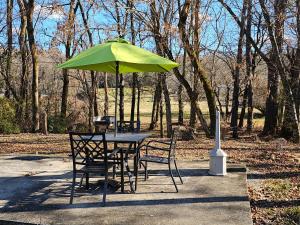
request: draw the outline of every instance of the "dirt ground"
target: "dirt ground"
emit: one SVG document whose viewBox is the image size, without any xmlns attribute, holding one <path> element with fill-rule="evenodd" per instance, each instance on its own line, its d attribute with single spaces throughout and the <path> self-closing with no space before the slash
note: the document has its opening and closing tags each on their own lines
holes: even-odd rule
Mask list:
<svg viewBox="0 0 300 225">
<path fill-rule="evenodd" d="M 283 139 L 259 138 L 257 134 L 248 135 L 243 133 L 238 140 L 233 140 L 226 138 L 222 142 L 222 147 L 228 154 L 228 163 L 234 163 L 245 164 L 248 169 L 248 191 L 250 199 L 253 221 L 255 225 L 272 224 L 289 224 L 300 225 L 300 146 L 289 142 Z M 46 136 L 41 134 L 17 134 L 15 135 L 0 135 L 0 154 L 15 153 L 55 154 L 59 153 L 68 154 L 70 153 L 68 134 L 50 134 Z M 209 156 L 209 151 L 214 145 L 214 141 L 199 134 L 195 140 L 178 142 L 177 155 L 178 159 L 192 160 L 195 159 L 207 159 Z"/>
</svg>

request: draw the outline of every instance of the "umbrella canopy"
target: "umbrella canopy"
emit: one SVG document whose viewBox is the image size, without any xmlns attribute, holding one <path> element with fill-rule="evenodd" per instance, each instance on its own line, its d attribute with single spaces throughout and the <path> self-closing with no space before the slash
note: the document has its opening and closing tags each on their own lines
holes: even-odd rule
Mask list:
<svg viewBox="0 0 300 225">
<path fill-rule="evenodd" d="M 72 69 L 91 70 L 101 72 L 108 72 L 116 74 L 115 109 L 115 136 L 117 133 L 117 111 L 118 81 L 118 77 L 119 73 L 140 72 L 165 72 L 169 71 L 174 68 L 179 66 L 179 64 L 164 58 L 144 49 L 138 47 L 133 45 L 121 38 L 116 38 L 118 39 L 110 40 L 103 44 L 98 45 L 90 48 L 82 52 L 73 58 L 59 65 L 58 64 L 58 68 L 65 69 Z"/>
<path fill-rule="evenodd" d="M 165 72 L 169 71 L 174 68 L 179 66 L 179 64 L 164 58 L 144 49 L 137 47 L 122 39 L 118 38 L 96 46 L 90 48 L 82 52 L 73 58 L 59 65 L 58 68 L 67 69 L 73 69 L 92 70 L 101 72 L 105 72 L 116 73 L 116 62 L 119 62 L 119 73 L 138 72 Z"/>
</svg>

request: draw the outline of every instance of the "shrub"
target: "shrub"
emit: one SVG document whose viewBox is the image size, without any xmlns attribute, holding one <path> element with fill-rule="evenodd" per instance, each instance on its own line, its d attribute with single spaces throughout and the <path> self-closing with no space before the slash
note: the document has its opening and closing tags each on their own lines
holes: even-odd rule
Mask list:
<svg viewBox="0 0 300 225">
<path fill-rule="evenodd" d="M 15 118 L 16 116 L 15 111 L 15 107 L 14 103 L 10 100 L 6 98 L 0 98 L 0 133 L 10 134 L 11 133 L 18 133 L 20 132 L 20 128 L 17 123 Z"/>
<path fill-rule="evenodd" d="M 49 116 L 48 119 L 48 128 L 49 132 L 54 133 L 66 133 L 67 129 L 67 120 L 63 118 L 60 116 Z"/>
</svg>

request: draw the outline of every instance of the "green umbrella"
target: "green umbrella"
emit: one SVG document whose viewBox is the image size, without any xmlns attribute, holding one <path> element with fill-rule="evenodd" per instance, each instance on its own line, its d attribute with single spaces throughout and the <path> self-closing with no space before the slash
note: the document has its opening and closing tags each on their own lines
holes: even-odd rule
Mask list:
<svg viewBox="0 0 300 225">
<path fill-rule="evenodd" d="M 115 105 L 115 136 L 117 132 L 117 113 L 118 79 L 119 73 L 140 72 L 165 72 L 169 71 L 174 68 L 179 66 L 179 64 L 164 58 L 153 53 L 133 45 L 126 41 L 120 38 L 115 39 L 107 41 L 106 43 L 95 46 L 88 49 L 82 52 L 73 58 L 59 65 L 58 68 L 65 69 L 73 69 L 90 70 L 102 72 L 108 72 L 116 74 L 116 89 L 115 94 L 116 98 Z"/>
</svg>

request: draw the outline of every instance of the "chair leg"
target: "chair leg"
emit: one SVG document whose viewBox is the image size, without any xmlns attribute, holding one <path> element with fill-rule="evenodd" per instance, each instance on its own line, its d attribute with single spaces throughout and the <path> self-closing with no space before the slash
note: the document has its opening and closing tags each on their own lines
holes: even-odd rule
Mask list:
<svg viewBox="0 0 300 225">
<path fill-rule="evenodd" d="M 124 193 L 124 161 L 123 152 L 121 154 L 121 192 Z M 120 150 L 122 151 L 124 150 Z"/>
<path fill-rule="evenodd" d="M 176 171 L 180 179 L 181 183 L 182 185 L 183 183 L 183 181 L 179 171 L 177 167 L 176 160 L 174 160 L 174 164 L 175 164 Z"/>
<path fill-rule="evenodd" d="M 114 165 L 113 168 L 113 179 L 117 178 L 116 177 L 116 165 Z"/>
<path fill-rule="evenodd" d="M 142 163 L 139 161 L 138 160 L 139 164 L 139 168 L 141 169 L 142 167 Z M 139 151 L 138 153 L 138 159 L 142 158 L 141 157 L 141 155 Z"/>
<path fill-rule="evenodd" d="M 148 173 L 147 167 L 147 163 L 146 161 L 144 166 L 145 170 L 145 175 L 144 179 L 145 181 L 149 178 Z"/>
<path fill-rule="evenodd" d="M 73 173 L 72 185 L 71 189 L 70 202 L 68 203 L 73 204 L 73 200 L 75 187 L 76 177 L 76 173 Z"/>
<path fill-rule="evenodd" d="M 82 178 L 81 176 L 79 187 L 81 187 L 83 182 L 84 176 L 84 174 L 82 174 Z"/>
<path fill-rule="evenodd" d="M 89 175 L 90 174 L 86 173 L 86 190 L 90 189 L 89 188 Z"/>
<path fill-rule="evenodd" d="M 105 178 L 104 188 L 103 195 L 103 206 L 105 206 L 106 202 L 106 197 L 108 185 L 108 174 L 106 171 Z"/>
<path fill-rule="evenodd" d="M 137 188 L 138 176 L 138 156 L 135 156 L 134 161 L 134 168 L 135 182 L 135 187 L 134 187 L 136 192 Z"/>
<path fill-rule="evenodd" d="M 178 189 L 175 181 L 173 175 L 170 162 L 168 164 L 169 168 L 169 172 L 172 179 L 174 185 L 176 189 L 176 192 L 178 192 Z"/>
</svg>

